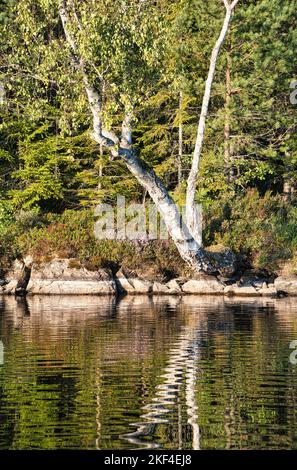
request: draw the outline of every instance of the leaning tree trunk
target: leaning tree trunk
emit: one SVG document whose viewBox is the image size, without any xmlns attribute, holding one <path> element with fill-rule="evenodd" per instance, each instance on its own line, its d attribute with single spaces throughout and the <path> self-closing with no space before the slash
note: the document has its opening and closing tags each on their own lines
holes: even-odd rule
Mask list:
<svg viewBox="0 0 297 470">
<path fill-rule="evenodd" d="M 104 129 L 102 117 L 102 98 L 99 91 L 93 86 L 83 59 L 81 55 L 75 39 L 68 25 L 72 22 L 69 10 L 74 9 L 74 4 L 65 0 L 59 0 L 59 12 L 67 42 L 72 50 L 73 58 L 82 75 L 84 85 L 93 119 L 93 138 L 99 145 L 109 147 L 112 157 L 119 157 L 125 162 L 128 169 L 136 178 L 142 187 L 147 191 L 161 215 L 168 231 L 182 258 L 197 271 L 212 272 L 213 268 L 207 254 L 199 243 L 200 231 L 193 231 L 191 222 L 189 227 L 183 222 L 179 211 L 164 185 L 156 175 L 153 170 L 146 167 L 136 154 L 132 145 L 132 132 L 131 128 L 132 114 L 131 108 L 127 110 L 122 126 L 122 132 L 120 138 L 112 131 Z M 221 33 L 220 40 L 224 39 L 231 16 L 231 6 L 227 5 L 227 19 L 224 23 L 224 34 Z M 197 219 L 194 198 L 189 197 L 191 215 L 195 216 L 197 230 Z M 201 122 L 205 121 L 209 97 L 203 105 Z M 191 183 L 190 188 L 195 192 L 196 185 L 193 179 L 197 173 L 192 171 L 190 178 Z M 195 168 L 197 157 L 197 150 L 194 156 L 193 168 Z M 216 61 L 212 59 L 213 75 Z M 212 80 L 207 88 L 209 94 Z M 200 138 L 203 133 L 199 132 Z M 224 0 L 225 5 L 228 0 Z"/>
</svg>

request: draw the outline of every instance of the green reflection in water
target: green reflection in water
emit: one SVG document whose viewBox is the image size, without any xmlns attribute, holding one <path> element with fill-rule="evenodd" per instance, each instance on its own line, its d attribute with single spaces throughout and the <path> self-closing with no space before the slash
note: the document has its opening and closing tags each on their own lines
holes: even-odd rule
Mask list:
<svg viewBox="0 0 297 470">
<path fill-rule="evenodd" d="M 256 299 L 240 300 L 201 297 L 167 298 L 128 297 L 117 302 L 113 299 L 94 297 L 50 297 L 42 296 L 17 301 L 13 298 L 0 298 L 0 339 L 4 345 L 4 364 L 0 366 L 0 449 L 53 449 L 62 448 L 103 449 L 161 448 L 172 449 L 269 449 L 297 448 L 296 398 L 297 368 L 289 363 L 289 343 L 297 337 L 297 299 L 263 300 Z"/>
</svg>

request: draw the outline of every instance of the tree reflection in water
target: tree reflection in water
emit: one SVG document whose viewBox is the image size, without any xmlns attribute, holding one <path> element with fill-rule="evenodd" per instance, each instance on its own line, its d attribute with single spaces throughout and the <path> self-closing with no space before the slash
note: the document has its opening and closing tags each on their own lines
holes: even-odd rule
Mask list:
<svg viewBox="0 0 297 470">
<path fill-rule="evenodd" d="M 228 448 L 232 449 L 285 448 L 296 448 L 297 432 L 295 405 L 297 398 L 297 368 L 289 364 L 290 342 L 297 338 L 297 299 L 268 300 L 264 299 L 236 299 L 191 297 L 177 298 L 127 297 L 123 299 L 92 297 L 34 297 L 24 299 L 0 298 L 0 338 L 5 348 L 5 361 L 0 367 L 0 449 L 56 449 L 61 448 L 114 449 L 148 448 L 187 449 Z"/>
<path fill-rule="evenodd" d="M 178 403 L 179 395 L 184 379 L 186 383 L 186 399 L 188 419 L 188 423 L 192 426 L 193 432 L 193 450 L 199 450 L 200 446 L 199 441 L 198 409 L 195 399 L 195 395 L 196 377 L 199 353 L 199 329 L 194 329 L 190 326 L 183 329 L 178 340 L 170 350 L 168 355 L 169 357 L 167 364 L 161 376 L 161 384 L 157 385 L 155 395 L 150 403 L 143 407 L 145 413 L 141 415 L 143 422 L 134 424 L 137 428 L 136 432 L 129 433 L 123 436 L 129 443 L 146 448 L 159 448 L 158 444 L 145 441 L 141 439 L 142 436 L 153 435 L 156 425 L 163 423 L 168 423 L 166 415 L 174 410 L 173 406 Z"/>
</svg>

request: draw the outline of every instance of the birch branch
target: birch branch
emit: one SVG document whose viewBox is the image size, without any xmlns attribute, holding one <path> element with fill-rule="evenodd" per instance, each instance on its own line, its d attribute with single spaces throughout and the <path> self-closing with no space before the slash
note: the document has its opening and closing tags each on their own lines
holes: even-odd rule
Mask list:
<svg viewBox="0 0 297 470">
<path fill-rule="evenodd" d="M 211 91 L 215 73 L 219 52 L 227 34 L 233 11 L 239 0 L 235 0 L 230 4 L 227 0 L 223 0 L 226 10 L 224 22 L 220 34 L 212 51 L 208 75 L 206 82 L 198 128 L 196 141 L 192 164 L 188 179 L 187 187 L 186 206 L 186 216 L 189 229 L 194 238 L 198 237 L 197 216 L 195 206 L 195 194 L 197 183 L 197 179 L 199 172 L 200 158 L 204 139 L 206 120 L 208 113 Z"/>
<path fill-rule="evenodd" d="M 90 82 L 86 70 L 86 66 L 84 60 L 80 57 L 77 43 L 68 26 L 71 21 L 67 8 L 67 0 L 60 0 L 59 5 L 59 13 L 63 27 L 64 32 L 66 39 L 72 50 L 72 54 L 76 64 L 80 70 L 82 75 L 84 85 L 93 117 L 93 137 L 98 144 L 109 147 L 113 156 L 117 156 L 117 146 L 119 143 L 119 139 L 114 132 L 103 129 L 102 118 L 102 99 L 98 91 Z"/>
<path fill-rule="evenodd" d="M 223 0 L 226 8 L 226 10 L 232 10 L 230 11 L 234 10 L 234 9 L 237 4 L 239 0 L 234 0 L 230 5 L 228 0 Z"/>
<path fill-rule="evenodd" d="M 132 147 L 132 127 L 131 122 L 132 124 L 133 115 L 131 110 L 127 110 L 129 111 L 126 111 L 125 117 L 122 124 L 122 128 L 121 147 L 122 147 L 129 149 L 133 148 Z"/>
</svg>

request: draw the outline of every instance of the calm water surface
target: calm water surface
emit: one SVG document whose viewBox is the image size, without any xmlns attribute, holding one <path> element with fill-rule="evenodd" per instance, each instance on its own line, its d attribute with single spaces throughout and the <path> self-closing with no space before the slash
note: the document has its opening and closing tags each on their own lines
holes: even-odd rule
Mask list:
<svg viewBox="0 0 297 470">
<path fill-rule="evenodd" d="M 297 340 L 297 299 L 264 300 L 252 299 L 245 300 L 201 297 L 167 298 L 129 297 L 117 302 L 113 299 L 93 297 L 48 297 L 44 296 L 18 300 L 0 297 L 0 340 L 4 346 L 4 357 L 0 362 L 0 449 L 125 449 L 148 448 L 177 449 L 272 449 L 297 448 L 297 367 L 289 362 L 291 340 Z"/>
</svg>

